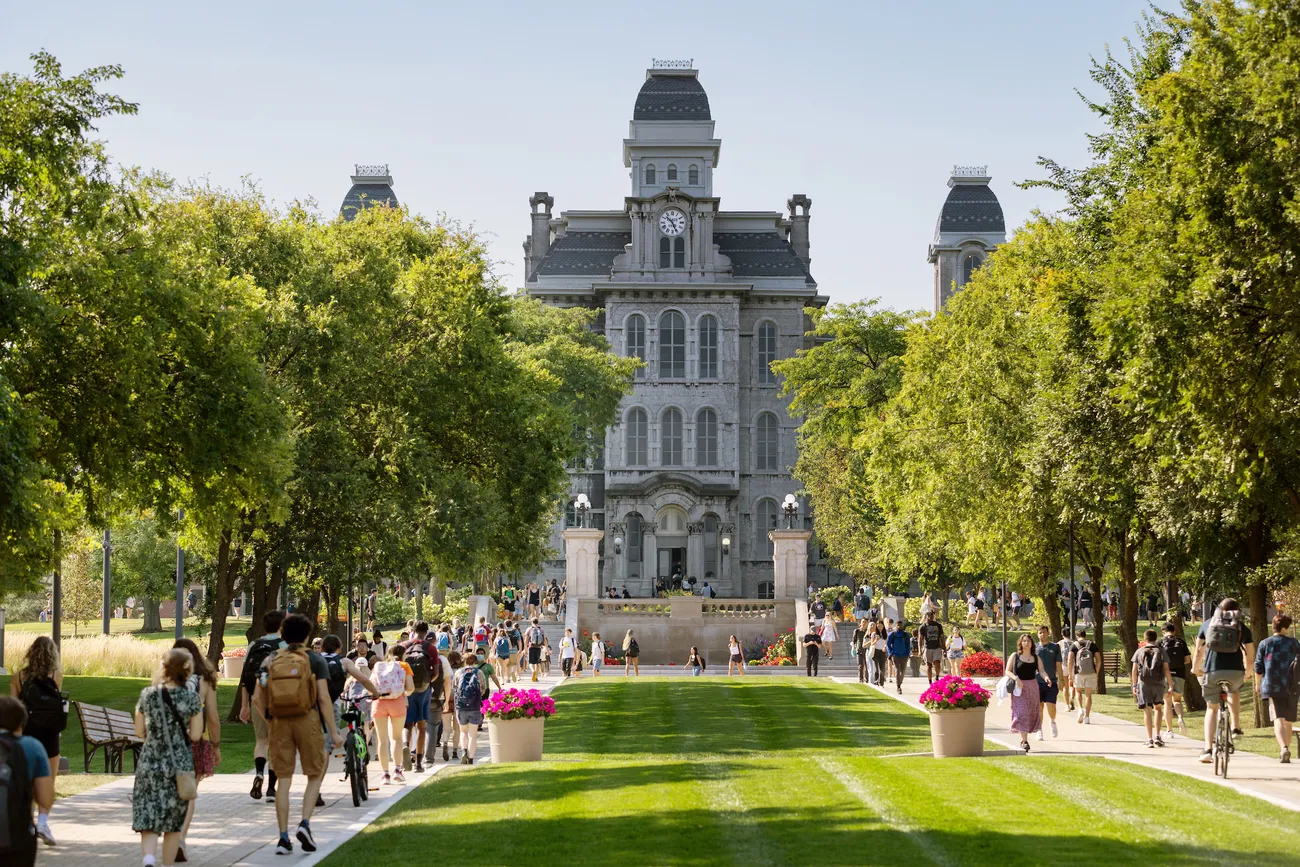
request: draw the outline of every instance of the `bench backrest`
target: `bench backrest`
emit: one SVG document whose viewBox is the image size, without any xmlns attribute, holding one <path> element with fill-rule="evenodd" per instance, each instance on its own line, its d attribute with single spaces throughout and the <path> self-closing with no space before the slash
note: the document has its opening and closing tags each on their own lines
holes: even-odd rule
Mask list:
<svg viewBox="0 0 1300 867">
<path fill-rule="evenodd" d="M 133 716 L 127 712 L 75 701 L 73 703 L 81 720 L 83 735 L 88 742 L 99 744 L 125 740 L 138 740 L 135 734 Z"/>
</svg>

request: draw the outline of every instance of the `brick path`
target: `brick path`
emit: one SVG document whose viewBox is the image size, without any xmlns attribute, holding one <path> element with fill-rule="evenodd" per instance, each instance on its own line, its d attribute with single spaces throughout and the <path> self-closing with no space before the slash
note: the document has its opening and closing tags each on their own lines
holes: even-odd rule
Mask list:
<svg viewBox="0 0 1300 867">
<path fill-rule="evenodd" d="M 278 834 L 274 806 L 249 798 L 252 773 L 218 774 L 200 783 L 197 811 L 190 831 L 186 854 L 192 867 L 254 867 L 290 861 L 274 854 Z M 128 776 L 57 802 L 50 823 L 59 845 L 39 848 L 37 864 L 64 867 L 137 867 L 141 862 L 140 836 L 130 830 L 133 777 Z M 293 866 L 313 865 L 379 816 L 424 781 L 448 766 L 440 762 L 423 775 L 408 772 L 405 784 L 378 788 L 360 808 L 353 808 L 348 784 L 342 781 L 342 759 L 333 757 L 321 789 L 326 806 L 315 811 L 311 821 L 318 852 L 306 856 L 294 840 Z M 291 834 L 301 815 L 301 795 L 306 779 L 295 774 L 291 796 L 290 824 Z M 480 734 L 477 761 L 489 760 L 488 732 Z M 557 672 L 537 686 L 547 692 L 560 681 Z M 377 786 L 379 764 L 371 761 L 371 787 Z M 526 680 L 518 686 L 532 686 Z"/>
</svg>

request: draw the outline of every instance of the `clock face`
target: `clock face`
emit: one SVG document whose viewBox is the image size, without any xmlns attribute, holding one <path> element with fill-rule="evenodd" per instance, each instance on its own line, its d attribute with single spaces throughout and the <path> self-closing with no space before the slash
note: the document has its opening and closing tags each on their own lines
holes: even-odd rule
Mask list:
<svg viewBox="0 0 1300 867">
<path fill-rule="evenodd" d="M 669 209 L 662 213 L 659 220 L 659 227 L 662 234 L 669 236 L 678 236 L 682 234 L 686 227 L 686 216 L 682 211 L 674 209 Z"/>
</svg>

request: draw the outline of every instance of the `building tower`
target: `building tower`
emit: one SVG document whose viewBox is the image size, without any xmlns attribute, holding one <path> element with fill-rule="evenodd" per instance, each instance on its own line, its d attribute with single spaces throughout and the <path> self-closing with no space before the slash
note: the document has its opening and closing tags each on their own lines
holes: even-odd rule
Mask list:
<svg viewBox="0 0 1300 867">
<path fill-rule="evenodd" d="M 990 178 L 986 166 L 954 166 L 947 184 L 950 188 L 936 225 L 935 235 L 928 251 L 928 261 L 934 265 L 934 312 L 938 313 L 953 294 L 963 286 L 983 263 L 989 252 L 1006 240 L 1004 215 L 997 198 L 989 186 Z"/>
<path fill-rule="evenodd" d="M 355 165 L 355 174 L 351 177 L 352 185 L 341 204 L 340 215 L 346 220 L 353 220 L 362 207 L 381 205 L 397 207 L 398 201 L 392 189 L 393 178 L 390 174 L 388 165 L 359 165 Z"/>
</svg>

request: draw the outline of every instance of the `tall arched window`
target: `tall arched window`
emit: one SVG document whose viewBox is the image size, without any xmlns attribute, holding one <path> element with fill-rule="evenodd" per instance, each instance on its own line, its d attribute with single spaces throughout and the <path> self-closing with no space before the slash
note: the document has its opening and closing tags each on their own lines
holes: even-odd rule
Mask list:
<svg viewBox="0 0 1300 867">
<path fill-rule="evenodd" d="M 678 180 L 678 172 L 676 164 L 670 164 L 667 166 L 666 177 L 666 181 L 674 181 Z"/>
<path fill-rule="evenodd" d="M 641 564 L 643 556 L 643 548 L 642 539 L 643 533 L 642 518 L 639 513 L 633 512 L 626 515 L 626 551 L 629 577 L 639 577 Z"/>
<path fill-rule="evenodd" d="M 717 442 L 717 417 L 714 411 L 710 409 L 703 409 L 697 414 L 696 423 L 696 465 L 700 467 L 714 467 L 718 465 Z"/>
<path fill-rule="evenodd" d="M 697 165 L 691 165 L 688 169 L 688 184 L 693 185 L 699 185 L 699 171 Z"/>
<path fill-rule="evenodd" d="M 679 236 L 673 240 L 673 268 L 686 268 L 685 253 L 685 239 Z"/>
<path fill-rule="evenodd" d="M 703 541 L 704 577 L 712 581 L 720 570 L 719 545 L 719 522 L 716 515 L 709 514 L 704 516 L 703 525 Z"/>
<path fill-rule="evenodd" d="M 644 317 L 639 314 L 633 314 L 626 320 L 626 357 L 635 358 L 645 361 L 647 357 L 646 340 L 646 325 Z M 635 376 L 639 379 L 644 378 L 645 370 L 644 366 L 637 370 Z"/>
<path fill-rule="evenodd" d="M 626 463 L 630 466 L 645 466 L 648 462 L 648 424 L 646 412 L 639 408 L 633 408 L 627 416 L 626 443 Z"/>
<path fill-rule="evenodd" d="M 963 258 L 962 269 L 962 278 L 961 283 L 964 285 L 971 280 L 975 271 L 982 265 L 983 257 L 977 253 L 969 253 Z"/>
<path fill-rule="evenodd" d="M 683 424 L 681 412 L 674 408 L 668 408 L 662 416 L 661 453 L 661 466 L 678 466 L 682 464 L 683 439 Z"/>
<path fill-rule="evenodd" d="M 771 499 L 762 499 L 758 504 L 755 516 L 755 544 L 753 554 L 753 559 L 771 558 L 773 554 L 773 545 L 768 536 L 769 531 L 778 528 L 778 514 L 776 501 Z"/>
<path fill-rule="evenodd" d="M 672 267 L 671 239 L 665 236 L 660 238 L 659 247 L 659 268 L 668 268 Z"/>
<path fill-rule="evenodd" d="M 699 376 L 703 379 L 714 379 L 718 377 L 718 326 L 717 319 L 711 315 L 701 317 L 699 324 Z"/>
<path fill-rule="evenodd" d="M 755 469 L 773 471 L 778 469 L 778 423 L 775 415 L 771 413 L 763 413 L 758 417 L 755 432 Z"/>
<path fill-rule="evenodd" d="M 566 506 L 565 515 L 565 528 L 571 528 L 579 526 L 580 521 L 576 507 L 576 500 L 570 500 Z"/>
<path fill-rule="evenodd" d="M 656 173 L 654 165 L 646 165 L 644 172 L 645 184 L 652 185 L 656 183 Z"/>
<path fill-rule="evenodd" d="M 659 378 L 664 379 L 677 379 L 684 378 L 686 374 L 686 338 L 685 321 L 681 312 L 669 311 L 663 314 L 659 321 Z"/>
<path fill-rule="evenodd" d="M 758 382 L 763 383 L 776 383 L 776 375 L 771 369 L 771 365 L 777 358 L 777 333 L 776 326 L 770 322 L 764 322 L 759 325 L 756 342 L 757 346 L 757 352 Z"/>
</svg>

